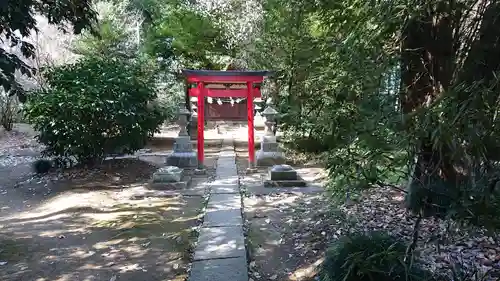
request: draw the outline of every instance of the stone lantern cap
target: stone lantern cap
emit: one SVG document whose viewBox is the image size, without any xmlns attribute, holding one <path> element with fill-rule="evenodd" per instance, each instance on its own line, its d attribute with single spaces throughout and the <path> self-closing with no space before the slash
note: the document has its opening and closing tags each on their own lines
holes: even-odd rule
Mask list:
<svg viewBox="0 0 500 281">
<path fill-rule="evenodd" d="M 278 112 L 273 108 L 269 106 L 267 106 L 262 113 L 263 116 L 267 118 L 273 118 L 271 119 L 275 118 L 278 114 Z"/>
</svg>

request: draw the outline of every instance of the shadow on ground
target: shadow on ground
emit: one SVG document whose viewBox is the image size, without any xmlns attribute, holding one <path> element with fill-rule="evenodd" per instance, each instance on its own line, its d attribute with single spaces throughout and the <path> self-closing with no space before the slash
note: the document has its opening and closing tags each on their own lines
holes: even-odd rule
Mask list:
<svg viewBox="0 0 500 281">
<path fill-rule="evenodd" d="M 117 198 L 110 192 L 90 191 L 84 194 L 69 192 L 49 200 L 33 211 L 20 214 L 0 220 L 3 247 L 0 253 L 0 260 L 8 262 L 0 273 L 0 280 L 110 280 L 115 274 L 122 280 L 166 280 L 184 280 L 194 237 L 193 227 L 197 226 L 202 201 L 201 197 L 146 198 L 141 200 L 127 200 L 123 198 Z"/>
<path fill-rule="evenodd" d="M 195 228 L 199 223 L 204 200 L 203 193 L 192 196 L 182 196 L 181 192 L 158 196 L 151 193 L 146 196 L 136 196 L 147 189 L 147 183 L 154 171 L 161 165 L 155 161 L 145 161 L 137 159 L 116 159 L 107 161 L 100 166 L 90 169 L 72 169 L 60 174 L 53 174 L 14 186 L 8 186 L 6 193 L 0 197 L 0 262 L 7 262 L 0 267 L 0 280 L 48 280 L 52 281 L 67 280 L 125 280 L 185 280 L 196 236 Z M 217 154 L 220 149 L 220 140 L 213 140 L 206 145 L 206 155 L 207 175 L 193 176 L 189 189 L 212 179 L 214 175 Z M 157 149 L 163 151 L 169 146 L 161 141 Z"/>
</svg>

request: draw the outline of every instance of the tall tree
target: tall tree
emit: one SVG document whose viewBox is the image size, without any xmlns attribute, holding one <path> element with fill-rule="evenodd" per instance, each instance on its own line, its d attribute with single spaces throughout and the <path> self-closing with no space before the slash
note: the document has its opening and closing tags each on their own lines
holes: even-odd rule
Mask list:
<svg viewBox="0 0 500 281">
<path fill-rule="evenodd" d="M 500 97 L 497 77 L 500 72 L 500 28 L 500 4 L 496 1 L 420 1 L 417 11 L 409 15 L 402 31 L 402 44 L 401 57 L 402 79 L 401 104 L 403 112 L 406 116 L 406 128 L 416 137 L 416 162 L 411 188 L 412 195 L 418 195 L 409 202 L 413 209 L 424 215 L 445 215 L 450 207 L 465 199 L 472 217 L 481 215 L 485 209 L 474 209 L 470 206 L 484 203 L 480 198 L 487 198 L 497 179 L 486 174 L 493 172 L 492 168 L 497 158 L 499 129 L 496 120 L 499 109 L 498 101 Z"/>
<path fill-rule="evenodd" d="M 12 94 L 18 93 L 21 100 L 25 99 L 20 86 L 15 79 L 15 75 L 16 69 L 26 76 L 32 76 L 34 72 L 33 67 L 26 63 L 23 58 L 10 51 L 14 49 L 19 50 L 22 55 L 26 58 L 35 58 L 35 53 L 34 46 L 27 39 L 33 31 L 37 31 L 36 26 L 37 22 L 35 18 L 37 14 L 47 17 L 50 24 L 58 24 L 62 30 L 71 31 L 76 34 L 80 33 L 83 29 L 92 27 L 96 21 L 96 15 L 91 6 L 93 0 L 61 0 L 57 1 L 45 0 L 7 0 L 0 2 L 0 83 L 4 90 Z"/>
</svg>

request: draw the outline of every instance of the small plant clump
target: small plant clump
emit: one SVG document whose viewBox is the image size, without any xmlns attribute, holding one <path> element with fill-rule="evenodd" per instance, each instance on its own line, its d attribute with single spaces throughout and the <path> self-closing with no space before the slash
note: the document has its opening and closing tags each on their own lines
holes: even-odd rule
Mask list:
<svg viewBox="0 0 500 281">
<path fill-rule="evenodd" d="M 34 172 L 37 174 L 45 174 L 49 172 L 53 167 L 53 161 L 45 159 L 39 159 L 35 161 L 34 161 L 32 165 L 33 172 Z"/>
<path fill-rule="evenodd" d="M 407 248 L 405 244 L 394 237 L 381 233 L 375 232 L 368 234 L 355 234 L 351 236 L 346 236 L 333 243 L 327 252 L 325 261 L 320 274 L 322 281 L 413 281 L 434 280 L 432 274 L 422 269 L 415 265 L 411 266 L 404 262 L 405 253 Z"/>
</svg>

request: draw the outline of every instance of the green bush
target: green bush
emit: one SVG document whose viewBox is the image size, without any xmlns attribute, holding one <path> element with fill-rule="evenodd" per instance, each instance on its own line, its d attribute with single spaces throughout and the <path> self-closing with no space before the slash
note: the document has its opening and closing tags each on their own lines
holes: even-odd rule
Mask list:
<svg viewBox="0 0 500 281">
<path fill-rule="evenodd" d="M 411 281 L 432 280 L 429 273 L 415 266 L 409 268 L 403 261 L 406 249 L 406 245 L 395 238 L 382 233 L 371 233 L 367 235 L 363 234 L 356 234 L 352 236 L 343 237 L 334 243 L 327 252 L 326 259 L 320 274 L 322 281 Z"/>
<path fill-rule="evenodd" d="M 37 139 L 47 147 L 45 153 L 50 156 L 65 157 L 74 156 L 82 163 L 89 164 L 101 160 L 110 153 L 131 153 L 141 148 L 146 144 L 147 138 L 155 132 L 163 120 L 162 110 L 155 103 L 156 94 L 154 73 L 155 69 L 152 65 L 142 62 L 114 58 L 94 57 L 88 57 L 80 60 L 76 63 L 48 69 L 44 74 L 48 87 L 31 94 L 26 106 L 25 111 L 28 119 L 40 133 Z"/>
</svg>

